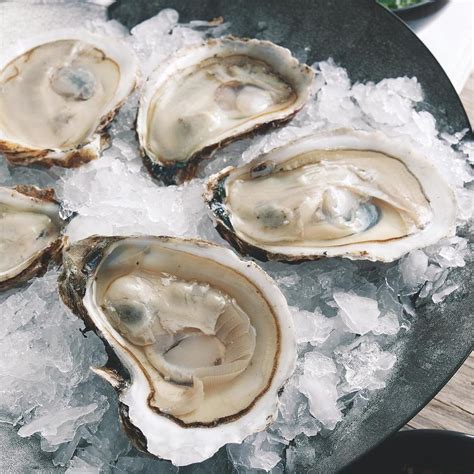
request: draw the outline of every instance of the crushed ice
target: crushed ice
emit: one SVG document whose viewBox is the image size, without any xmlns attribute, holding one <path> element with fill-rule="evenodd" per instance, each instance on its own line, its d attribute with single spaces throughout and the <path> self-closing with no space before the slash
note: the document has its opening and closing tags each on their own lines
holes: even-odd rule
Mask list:
<svg viewBox="0 0 474 474">
<path fill-rule="evenodd" d="M 417 79 L 404 77 L 383 80 L 378 83 L 352 84 L 345 70 L 330 60 L 313 65 L 319 72 L 314 85 L 314 97 L 289 125 L 263 137 L 241 140 L 218 152 L 201 170 L 198 179 L 182 186 L 162 187 L 153 182 L 140 161 L 133 125 L 139 94 L 132 95 L 111 126 L 112 145 L 100 159 L 75 170 L 11 168 L 0 160 L 0 185 L 27 183 L 54 187 L 67 208 L 79 213 L 67 229 L 72 241 L 94 234 L 164 234 L 199 237 L 225 244 L 214 231 L 201 197 L 203 178 L 229 164 L 237 165 L 309 131 L 347 126 L 369 130 L 378 129 L 397 140 L 409 141 L 431 157 L 456 189 L 461 209 L 459 225 L 466 224 L 472 216 L 472 192 L 462 186 L 471 179 L 466 158 L 474 156 L 474 144 L 461 141 L 465 130 L 454 135 L 438 134 L 433 116 L 417 107 L 424 97 Z M 408 330 L 414 311 L 411 295 L 440 302 L 459 287 L 449 280 L 449 268 L 464 266 L 469 254 L 466 238 L 453 237 L 427 249 L 412 251 L 395 264 L 387 265 L 336 259 L 292 266 L 270 262 L 262 265 L 276 281 L 288 300 L 295 322 L 299 356 L 296 371 L 281 394 L 277 420 L 265 431 L 249 437 L 243 444 L 227 446 L 228 456 L 238 471 L 253 469 L 283 472 L 282 456 L 290 441 L 298 436 L 298 450 L 312 450 L 305 438 L 334 428 L 344 415 L 345 404 L 356 395 L 383 388 L 397 357 L 389 348 L 401 330 Z M 89 366 L 99 366 L 107 360 L 102 342 L 92 333 L 82 334 L 83 324 L 59 302 L 56 286 L 57 271 L 53 271 L 15 292 L 0 294 L 0 420 L 19 427 L 19 436 L 40 435 L 42 449 L 54 453 L 54 463 L 68 467 L 68 472 L 109 472 L 113 465 L 117 472 L 178 472 L 170 463 L 139 455 L 119 428 L 116 400 L 112 390 L 89 370 Z M 88 29 L 125 38 L 141 60 L 143 79 L 162 61 L 182 47 L 200 42 L 202 38 L 231 32 L 231 24 L 212 25 L 205 22 L 178 23 L 178 12 L 167 9 L 132 29 L 130 36 L 119 22 L 89 19 L 83 23 Z M 295 448 L 291 446 L 285 456 L 290 464 Z"/>
</svg>

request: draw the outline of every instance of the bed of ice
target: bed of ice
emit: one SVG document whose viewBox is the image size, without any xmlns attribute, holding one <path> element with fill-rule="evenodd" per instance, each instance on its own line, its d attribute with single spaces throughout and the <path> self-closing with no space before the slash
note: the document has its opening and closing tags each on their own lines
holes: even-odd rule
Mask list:
<svg viewBox="0 0 474 474">
<path fill-rule="evenodd" d="M 409 141 L 432 158 L 457 190 L 460 206 L 459 225 L 466 225 L 472 214 L 472 194 L 464 184 L 471 180 L 467 164 L 474 156 L 474 145 L 461 142 L 463 131 L 455 135 L 438 134 L 434 117 L 422 109 L 423 92 L 416 78 L 404 77 L 385 79 L 378 83 L 353 84 L 342 66 L 329 60 L 313 65 L 318 71 L 313 98 L 290 124 L 270 134 L 236 142 L 222 150 L 201 169 L 198 179 L 182 186 L 161 187 L 151 179 L 139 158 L 133 125 L 137 107 L 137 94 L 131 97 L 111 126 L 112 145 L 98 160 L 75 170 L 11 168 L 0 160 L 0 185 L 27 183 L 53 187 L 67 208 L 79 213 L 66 229 L 72 241 L 94 234 L 114 235 L 137 233 L 199 237 L 227 245 L 215 231 L 201 196 L 205 177 L 226 165 L 244 163 L 263 151 L 314 130 L 349 126 L 367 130 L 378 129 L 398 140 Z M 383 388 L 398 357 L 392 345 L 408 331 L 414 314 L 412 295 L 440 302 L 458 287 L 447 279 L 449 268 L 464 266 L 470 253 L 465 238 L 455 236 L 432 247 L 414 251 L 392 265 L 334 259 L 289 266 L 281 263 L 261 264 L 284 292 L 295 320 L 299 355 L 297 368 L 281 395 L 278 419 L 264 432 L 251 436 L 240 445 L 227 445 L 227 455 L 239 471 L 254 469 L 282 471 L 284 457 L 291 465 L 292 449 L 285 451 L 289 441 L 298 436 L 297 449 L 305 449 L 305 437 L 335 429 L 348 402 L 369 400 L 371 391 Z M 21 437 L 40 436 L 42 450 L 53 452 L 54 464 L 67 467 L 68 472 L 177 472 L 169 462 L 148 458 L 134 450 L 118 425 L 116 397 L 111 388 L 88 369 L 106 361 L 103 344 L 95 334 L 82 332 L 84 325 L 61 304 L 56 290 L 57 268 L 19 289 L 0 295 L 0 420 L 13 424 Z M 232 32 L 232 25 L 210 26 L 203 22 L 179 25 L 177 12 L 167 9 L 128 32 L 116 22 L 90 21 L 86 27 L 125 38 L 140 57 L 144 77 L 169 54 L 204 37 Z M 305 61 L 305 51 L 296 52 L 298 58 Z"/>
</svg>

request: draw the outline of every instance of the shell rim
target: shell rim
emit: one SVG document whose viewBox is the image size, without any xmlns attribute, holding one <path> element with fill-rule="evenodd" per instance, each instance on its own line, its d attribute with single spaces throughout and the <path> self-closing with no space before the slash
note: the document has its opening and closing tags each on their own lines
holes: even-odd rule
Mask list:
<svg viewBox="0 0 474 474">
<path fill-rule="evenodd" d="M 230 219 L 224 200 L 226 196 L 225 191 L 225 182 L 231 173 L 237 170 L 249 167 L 253 164 L 264 160 L 271 155 L 313 137 L 347 135 L 347 134 L 364 135 L 386 139 L 392 141 L 392 139 L 379 131 L 369 131 L 356 129 L 338 128 L 339 129 L 317 131 L 297 138 L 283 145 L 275 147 L 267 152 L 259 154 L 249 162 L 237 167 L 229 166 L 209 177 L 204 186 L 203 197 L 210 211 L 214 225 L 218 233 L 242 255 L 249 255 L 261 261 L 280 261 L 290 263 L 299 263 L 326 258 L 342 257 L 355 260 L 360 259 L 374 261 L 391 262 L 399 258 L 408 251 L 395 257 L 382 258 L 365 250 L 349 250 L 345 252 L 330 254 L 327 250 L 319 253 L 302 253 L 288 254 L 272 251 L 270 246 L 259 246 L 246 240 L 236 233 Z M 443 236 L 437 240 L 453 235 L 456 229 L 455 218 L 447 228 Z M 450 191 L 453 202 L 457 203 L 456 196 L 451 186 L 445 181 L 446 188 Z M 402 240 L 409 236 L 398 237 L 381 241 L 381 243 Z M 389 155 L 385 152 L 381 152 L 396 159 L 401 159 L 395 155 Z M 412 172 L 406 164 L 405 160 L 401 160 L 408 170 Z M 408 150 L 412 150 L 413 146 L 403 146 Z M 415 155 L 420 158 L 420 153 Z M 421 192 L 425 193 L 423 187 Z"/>
<path fill-rule="evenodd" d="M 126 74 L 122 74 L 115 93 L 111 100 L 103 107 L 102 112 L 97 116 L 95 128 L 78 144 L 65 148 L 48 148 L 34 147 L 26 143 L 10 141 L 8 135 L 4 135 L 0 128 L 0 149 L 5 155 L 8 161 L 15 165 L 28 165 L 33 163 L 48 167 L 54 165 L 66 167 L 76 167 L 97 158 L 108 141 L 108 136 L 104 130 L 130 95 L 138 86 L 140 75 L 138 59 L 131 47 L 125 42 L 123 37 L 117 37 L 92 32 L 83 27 L 74 30 L 66 29 L 60 29 L 47 33 L 32 36 L 24 40 L 18 45 L 12 46 L 0 54 L 0 71 L 7 67 L 11 62 L 32 50 L 50 43 L 63 40 L 75 40 L 82 41 L 93 46 L 109 56 L 115 61 L 117 57 L 123 58 L 118 63 L 125 62 L 129 65 Z"/>
<path fill-rule="evenodd" d="M 316 71 L 310 66 L 301 62 L 293 55 L 289 49 L 267 40 L 262 40 L 228 35 L 220 38 L 212 38 L 195 45 L 183 48 L 160 64 L 153 70 L 147 79 L 140 97 L 136 123 L 136 133 L 138 138 L 141 156 L 150 174 L 167 185 L 174 184 L 180 184 L 193 178 L 201 161 L 210 158 L 220 148 L 234 141 L 250 136 L 256 132 L 265 132 L 267 127 L 276 127 L 284 124 L 303 108 L 311 93 L 312 84 Z M 148 108 L 156 92 L 158 83 L 161 88 L 169 79 L 175 62 L 182 58 L 193 55 L 197 50 L 204 50 L 210 46 L 217 46 L 226 43 L 239 43 L 246 45 L 250 43 L 254 45 L 271 47 L 299 68 L 300 76 L 305 78 L 305 84 L 304 91 L 299 93 L 294 103 L 285 110 L 269 114 L 271 119 L 253 123 L 234 134 L 230 130 L 230 135 L 214 143 L 208 143 L 203 147 L 194 151 L 186 160 L 181 161 L 165 160 L 160 156 L 154 156 L 147 147 L 146 140 Z"/>
<path fill-rule="evenodd" d="M 77 316 L 84 320 L 88 329 L 96 332 L 103 341 L 109 355 L 109 360 L 104 368 L 97 370 L 106 372 L 114 379 L 112 384 L 117 392 L 119 403 L 128 409 L 120 411 L 123 426 L 138 448 L 156 456 L 172 460 L 175 464 L 184 465 L 210 458 L 222 446 L 230 442 L 240 442 L 250 434 L 263 430 L 274 418 L 278 404 L 278 393 L 293 372 L 296 361 L 296 343 L 294 331 L 293 320 L 285 299 L 275 282 L 254 262 L 242 260 L 232 250 L 214 243 L 197 239 L 162 236 L 152 236 L 137 235 L 133 236 L 92 236 L 77 242 L 64 250 L 65 262 L 63 271 L 58 280 L 60 294 L 63 301 Z M 203 258 L 215 259 L 214 251 L 223 252 L 224 261 L 220 265 L 229 266 L 229 259 L 236 264 L 230 268 L 239 273 L 246 268 L 251 268 L 259 277 L 259 283 L 251 284 L 258 287 L 260 294 L 268 292 L 277 297 L 273 304 L 269 304 L 273 315 L 276 311 L 279 315 L 276 321 L 280 331 L 280 350 L 285 350 L 288 357 L 282 360 L 280 351 L 277 363 L 276 372 L 272 376 L 269 387 L 261 397 L 267 402 L 262 406 L 263 400 L 256 400 L 254 405 L 240 418 L 214 426 L 198 427 L 187 425 L 190 435 L 197 431 L 210 429 L 229 437 L 226 427 L 237 423 L 231 439 L 219 439 L 208 445 L 201 445 L 204 453 L 189 453 L 181 460 L 173 449 L 152 452 L 153 447 L 143 441 L 147 441 L 146 433 L 139 419 L 134 419 L 132 411 L 123 396 L 132 385 L 132 374 L 115 353 L 115 349 L 104 335 L 98 331 L 83 302 L 87 293 L 87 280 L 92 278 L 100 262 L 110 246 L 123 240 L 133 238 L 150 238 L 162 240 L 166 243 L 176 241 L 183 245 L 196 244 L 209 250 L 210 254 L 204 254 Z M 67 253 L 71 249 L 79 251 L 77 258 Z M 263 281 L 272 285 L 262 290 L 259 288 Z M 252 408 L 256 408 L 255 421 L 252 415 Z M 185 429 L 177 424 L 177 429 Z M 77 266 L 80 259 L 84 260 Z M 118 363 L 119 367 L 112 365 Z"/>
</svg>

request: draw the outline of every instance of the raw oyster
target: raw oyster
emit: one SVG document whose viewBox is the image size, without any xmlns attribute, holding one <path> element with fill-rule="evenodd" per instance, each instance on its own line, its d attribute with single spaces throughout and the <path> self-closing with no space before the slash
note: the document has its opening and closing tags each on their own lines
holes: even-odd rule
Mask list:
<svg viewBox="0 0 474 474">
<path fill-rule="evenodd" d="M 293 371 L 296 355 L 293 323 L 285 299 L 273 281 L 254 263 L 240 260 L 232 251 L 207 242 L 167 237 L 110 237 L 92 236 L 65 249 L 63 271 L 59 281 L 60 293 L 64 302 L 100 335 L 116 356 L 106 367 L 95 370 L 113 385 L 118 392 L 122 424 L 139 448 L 181 466 L 208 459 L 225 443 L 239 443 L 250 434 L 264 429 L 276 414 L 279 390 Z"/>
<path fill-rule="evenodd" d="M 188 49 L 171 58 L 156 70 L 148 80 L 141 98 L 137 122 L 137 131 L 145 162 L 151 174 L 168 184 L 180 183 L 190 179 L 194 176 L 198 162 L 223 145 L 265 125 L 275 125 L 289 120 L 304 104 L 308 98 L 314 73 L 311 68 L 298 62 L 289 51 L 268 41 L 238 39 L 230 37 L 223 39 L 213 39 L 200 46 Z"/>
<path fill-rule="evenodd" d="M 26 281 L 34 276 L 45 272 L 50 262 L 58 258 L 65 240 L 61 233 L 66 221 L 61 218 L 60 205 L 54 198 L 54 191 L 50 189 L 40 189 L 33 186 L 21 186 L 13 188 L 0 187 L 0 291 Z"/>
<path fill-rule="evenodd" d="M 27 165 L 35 163 L 47 166 L 56 165 L 68 167 L 74 167 L 98 157 L 100 151 L 109 141 L 104 129 L 121 105 L 134 88 L 138 75 L 137 61 L 131 50 L 119 39 L 96 35 L 85 31 L 70 30 L 56 32 L 31 39 L 3 54 L 0 59 L 0 150 L 12 164 Z"/>
<path fill-rule="evenodd" d="M 241 168 L 228 168 L 209 178 L 205 198 L 213 213 L 217 231 L 239 251 L 263 260 L 270 259 L 286 261 L 310 260 L 325 256 L 340 256 L 357 259 L 392 261 L 413 249 L 431 245 L 443 238 L 454 234 L 457 211 L 455 194 L 433 163 L 409 146 L 393 141 L 381 133 L 349 130 L 318 133 L 298 140 L 261 156 Z"/>
</svg>

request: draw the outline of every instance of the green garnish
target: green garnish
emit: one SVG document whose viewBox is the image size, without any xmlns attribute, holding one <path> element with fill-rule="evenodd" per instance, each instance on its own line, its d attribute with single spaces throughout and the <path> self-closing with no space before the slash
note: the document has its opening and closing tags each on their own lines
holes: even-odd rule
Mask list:
<svg viewBox="0 0 474 474">
<path fill-rule="evenodd" d="M 424 0 L 378 0 L 379 3 L 391 9 L 398 9 L 407 7 L 419 4 L 419 3 L 423 3 L 426 1 Z"/>
</svg>

